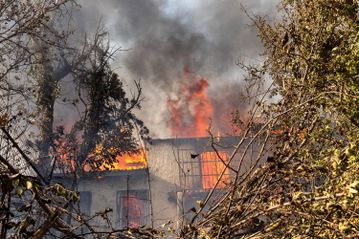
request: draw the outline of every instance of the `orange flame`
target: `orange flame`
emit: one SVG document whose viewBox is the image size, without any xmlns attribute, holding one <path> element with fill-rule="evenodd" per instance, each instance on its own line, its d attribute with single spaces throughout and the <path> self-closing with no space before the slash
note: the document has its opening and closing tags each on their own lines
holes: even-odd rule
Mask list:
<svg viewBox="0 0 359 239">
<path fill-rule="evenodd" d="M 202 185 L 204 189 L 213 189 L 218 180 L 222 172 L 225 171 L 223 176 L 219 182 L 218 183 L 217 188 L 223 188 L 229 183 L 230 179 L 229 170 L 225 168 L 225 164 L 221 161 L 221 158 L 224 162 L 228 162 L 228 155 L 227 153 L 223 151 L 219 151 L 217 156 L 217 152 L 205 152 L 201 153 L 201 159 L 202 181 Z"/>
<path fill-rule="evenodd" d="M 78 153 L 78 149 L 77 151 L 76 145 L 72 144 L 72 142 L 69 142 L 65 140 L 60 139 L 55 142 L 56 147 L 53 152 L 58 164 L 63 171 L 64 173 L 73 172 L 75 169 L 75 155 L 79 154 Z"/>
<path fill-rule="evenodd" d="M 120 154 L 116 152 L 116 149 L 104 149 L 101 145 L 97 145 L 95 149 L 92 153 L 90 153 L 84 163 L 83 168 L 84 172 L 96 171 L 119 170 L 130 170 L 143 169 L 148 167 L 147 160 L 147 152 L 145 149 L 141 149 L 135 152 L 126 152 Z M 75 163 L 79 154 L 79 150 L 75 144 L 64 140 L 56 140 L 56 148 L 54 154 L 61 169 L 66 173 L 75 171 Z M 114 160 L 112 162 L 108 162 L 111 160 L 105 160 L 111 156 L 109 155 L 116 155 Z"/>
<path fill-rule="evenodd" d="M 197 77 L 193 76 L 191 77 L 189 72 L 185 69 L 184 77 L 180 83 L 180 88 L 176 95 L 176 99 L 169 98 L 167 102 L 170 113 L 169 125 L 173 135 L 183 137 L 200 137 L 207 136 L 207 130 L 209 126 L 209 121 L 212 117 L 213 113 L 213 107 L 209 98 L 206 93 L 209 86 L 208 81 L 203 77 Z"/>
<path fill-rule="evenodd" d="M 146 152 L 145 150 L 141 150 L 137 153 L 131 154 L 127 152 L 121 155 L 117 155 L 116 157 L 116 161 L 110 164 L 105 163 L 99 167 L 99 170 L 103 171 L 104 170 L 131 170 L 142 169 L 147 168 L 148 164 L 147 163 L 146 156 Z"/>
<path fill-rule="evenodd" d="M 132 170 L 143 169 L 148 167 L 147 160 L 147 153 L 145 149 L 141 149 L 137 152 L 131 153 L 130 152 L 126 152 L 122 154 L 118 154 L 113 162 L 110 163 L 105 161 L 99 166 L 98 166 L 96 170 L 100 171 L 115 170 Z M 103 155 L 107 155 L 102 151 L 104 150 L 102 146 L 101 145 L 97 145 L 92 155 L 96 157 L 106 157 Z M 88 171 L 87 172 L 92 170 L 90 165 L 85 164 L 84 169 L 84 171 Z M 112 150 L 107 150 L 110 151 Z"/>
</svg>

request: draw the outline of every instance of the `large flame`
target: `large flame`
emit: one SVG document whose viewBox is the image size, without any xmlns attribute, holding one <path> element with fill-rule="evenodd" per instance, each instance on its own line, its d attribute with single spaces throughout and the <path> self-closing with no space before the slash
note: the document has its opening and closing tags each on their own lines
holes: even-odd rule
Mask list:
<svg viewBox="0 0 359 239">
<path fill-rule="evenodd" d="M 191 75 L 189 71 L 185 70 L 183 79 L 180 82 L 180 88 L 175 98 L 169 98 L 167 101 L 170 113 L 169 125 L 172 132 L 172 135 L 182 137 L 200 137 L 207 136 L 207 130 L 211 119 L 213 115 L 213 108 L 210 100 L 206 93 L 209 86 L 208 81 L 203 77 L 195 76 Z"/>
</svg>

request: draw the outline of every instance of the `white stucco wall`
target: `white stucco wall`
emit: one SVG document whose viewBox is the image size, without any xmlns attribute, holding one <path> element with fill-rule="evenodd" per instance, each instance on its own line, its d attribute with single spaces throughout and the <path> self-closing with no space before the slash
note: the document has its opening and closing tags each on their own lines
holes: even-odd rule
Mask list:
<svg viewBox="0 0 359 239">
<path fill-rule="evenodd" d="M 184 183 L 183 174 L 190 173 L 188 168 L 183 168 L 181 161 L 189 160 L 195 162 L 199 161 L 201 157 L 192 158 L 191 154 L 195 155 L 204 152 L 213 150 L 208 142 L 208 138 L 190 138 L 186 139 L 175 139 L 153 140 L 151 144 L 147 145 L 148 153 L 147 157 L 148 163 L 148 169 L 135 170 L 129 171 L 112 171 L 88 174 L 80 178 L 77 190 L 82 192 L 86 191 L 91 192 L 91 214 L 102 211 L 109 207 L 114 211 L 110 213 L 110 218 L 114 226 L 118 228 L 121 226 L 118 213 L 119 208 L 117 196 L 119 191 L 134 190 L 148 190 L 150 203 L 149 217 L 148 224 L 155 227 L 159 227 L 164 224 L 170 222 L 173 227 L 180 225 L 183 218 L 183 213 L 188 213 L 182 208 L 184 200 L 191 203 L 191 199 L 187 198 L 191 193 Z M 256 153 L 259 149 L 252 145 L 245 156 L 240 172 L 245 173 L 253 164 L 256 158 Z M 218 150 L 226 151 L 231 154 L 234 145 L 238 142 L 238 138 L 228 138 L 221 141 L 225 148 Z M 235 168 L 238 166 L 238 162 L 245 147 L 245 143 L 240 149 L 239 153 L 230 165 Z M 198 191 L 195 196 L 207 194 L 199 185 Z M 101 218 L 96 224 L 104 224 Z M 196 170 L 201 170 L 199 165 Z"/>
</svg>

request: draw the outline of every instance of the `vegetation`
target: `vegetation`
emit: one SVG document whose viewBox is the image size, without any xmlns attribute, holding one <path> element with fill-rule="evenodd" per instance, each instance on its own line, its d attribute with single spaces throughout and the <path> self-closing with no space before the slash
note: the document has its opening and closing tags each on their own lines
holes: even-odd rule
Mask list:
<svg viewBox="0 0 359 239">
<path fill-rule="evenodd" d="M 255 121 L 251 121 L 246 125 L 248 130 L 243 132 L 243 137 L 263 139 L 270 154 L 267 158 L 267 162 L 258 169 L 239 176 L 219 204 L 214 206 L 202 219 L 189 225 L 183 232 L 183 238 L 193 237 L 212 238 L 357 238 L 359 234 L 359 206 L 358 201 L 359 179 L 359 129 L 358 120 L 359 98 L 359 28 L 358 1 L 320 0 L 316 1 L 302 0 L 284 0 L 280 6 L 282 16 L 280 21 L 274 24 L 269 24 L 261 17 L 253 19 L 259 30 L 259 35 L 264 45 L 265 61 L 261 67 L 246 67 L 249 71 L 249 81 L 262 82 L 269 78 L 274 82 L 265 92 L 278 99 L 264 97 L 259 99 L 253 113 L 257 114 L 261 110 L 261 123 L 254 128 Z"/>
<path fill-rule="evenodd" d="M 57 1 L 17 1 L 9 0 L 0 2 L 0 21 L 1 31 L 0 50 L 2 54 L 0 61 L 0 136 L 0 198 L 0 238 L 32 238 L 55 237 L 80 238 L 85 233 L 78 228 L 86 227 L 92 236 L 123 236 L 130 235 L 126 230 L 113 230 L 97 233 L 90 225 L 92 220 L 99 217 L 106 221 L 107 209 L 90 218 L 86 218 L 74 207 L 80 198 L 74 187 L 70 190 L 59 184 L 51 183 L 53 172 L 59 164 L 60 156 L 64 155 L 65 146 L 72 147 L 67 153 L 66 163 L 72 163 L 70 170 L 80 174 L 85 164 L 96 168 L 104 162 L 111 162 L 119 154 L 125 151 L 136 151 L 139 147 L 138 136 L 133 134 L 137 129 L 139 137 L 147 138 L 148 130 L 132 111 L 140 107 L 141 97 L 141 86 L 136 82 L 138 92 L 130 98 L 125 94 L 122 82 L 110 67 L 110 60 L 114 53 L 110 51 L 105 32 L 96 31 L 93 43 L 86 38 L 83 44 L 70 45 L 71 37 L 79 37 L 68 29 L 63 29 L 62 23 L 69 23 L 71 10 L 78 5 L 72 0 Z M 55 124 L 55 103 L 61 100 L 78 109 L 83 109 L 73 128 L 64 130 L 64 126 Z M 61 98 L 61 82 L 67 76 L 75 87 L 75 95 L 68 101 Z M 98 144 L 103 148 L 102 157 L 89 157 Z M 33 127 L 38 132 L 30 136 Z M 137 235 L 134 229 L 132 235 Z"/>
<path fill-rule="evenodd" d="M 110 68 L 110 61 L 115 52 L 111 52 L 107 38 L 107 34 L 98 30 L 95 34 L 93 42 L 85 42 L 82 52 L 78 58 L 83 60 L 76 60 L 77 64 L 72 69 L 76 90 L 76 94 L 69 102 L 79 108 L 82 106 L 85 109 L 81 113 L 81 117 L 76 121 L 69 133 L 65 133 L 63 127 L 59 126 L 57 132 L 53 132 L 55 144 L 54 150 L 58 156 L 65 152 L 71 152 L 71 156 L 67 162 L 73 162 L 77 172 L 82 172 L 86 164 L 89 170 L 99 168 L 102 164 L 110 165 L 115 160 L 116 156 L 126 152 L 136 153 L 139 148 L 139 139 L 147 140 L 149 131 L 141 120 L 135 115 L 133 111 L 141 108 L 142 90 L 140 83 L 135 82 L 137 92 L 129 98 L 124 89 L 124 84 L 117 74 Z M 82 139 L 81 144 L 75 137 L 81 135 Z"/>
<path fill-rule="evenodd" d="M 279 9 L 282 17 L 275 23 L 269 23 L 262 17 L 251 18 L 259 30 L 259 36 L 264 46 L 264 60 L 261 66 L 241 66 L 248 70 L 247 85 L 255 87 L 254 105 L 247 120 L 234 116 L 234 123 L 239 124 L 241 137 L 229 161 L 239 154 L 240 162 L 237 168 L 230 168 L 237 175 L 218 202 L 205 208 L 213 194 L 214 189 L 200 202 L 192 220 L 183 226 L 174 237 L 191 238 L 359 238 L 359 75 L 359 8 L 357 0 L 283 0 Z M 155 229 L 141 228 L 118 230 L 113 228 L 107 217 L 108 209 L 88 219 L 71 205 L 79 201 L 79 194 L 60 185 L 48 183 L 53 153 L 65 146 L 76 164 L 75 168 L 81 170 L 87 159 L 94 168 L 102 163 L 89 156 L 98 144 L 104 147 L 105 160 L 110 160 L 123 149 L 135 150 L 138 145 L 133 137 L 133 132 L 138 125 L 140 135 L 146 137 L 148 132 L 132 110 L 140 105 L 141 88 L 138 84 L 138 93 L 130 99 L 125 94 L 122 83 L 109 65 L 112 54 L 101 33 L 96 34 L 93 43 L 87 42 L 72 55 L 67 52 L 66 44 L 56 44 L 59 35 L 52 29 L 51 20 L 53 15 L 61 13 L 73 1 L 16 1 L 9 0 L 0 2 L 0 23 L 1 29 L 0 50 L 2 54 L 0 61 L 0 126 L 1 130 L 0 153 L 0 238 L 42 238 L 46 236 L 64 238 L 83 238 L 85 234 L 94 238 L 146 238 L 161 237 L 161 232 Z M 73 77 L 78 95 L 70 104 L 82 104 L 85 109 L 75 126 L 66 134 L 61 126 L 54 132 L 53 107 L 58 95 L 59 81 L 69 74 Z M 39 113 L 40 133 L 37 143 L 40 159 L 46 159 L 46 170 L 39 170 L 30 153 L 26 152 L 26 145 L 21 143 L 21 137 L 28 128 L 23 122 L 28 120 L 22 107 L 13 108 L 14 103 L 25 102 L 35 99 L 34 94 L 38 97 L 35 101 Z M 253 159 L 256 165 L 245 172 L 241 171 L 242 162 L 251 144 L 258 146 L 258 154 Z M 24 81 L 14 86 L 15 81 L 30 70 L 38 88 L 28 88 L 23 86 Z M 105 232 L 91 226 L 91 219 L 100 217 L 111 228 Z M 77 142 L 76 135 L 83 131 L 83 143 Z M 119 152 L 112 152 L 114 144 L 121 147 Z M 79 231 L 80 227 L 89 229 L 87 233 Z M 67 222 L 66 217 L 71 217 L 73 224 Z M 264 90 L 269 80 L 271 85 Z M 44 38 L 44 33 L 52 35 Z"/>
</svg>

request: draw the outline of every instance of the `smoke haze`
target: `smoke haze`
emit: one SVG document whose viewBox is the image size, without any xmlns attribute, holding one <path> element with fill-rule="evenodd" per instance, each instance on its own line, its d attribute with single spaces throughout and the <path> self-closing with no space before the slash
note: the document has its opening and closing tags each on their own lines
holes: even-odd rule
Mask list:
<svg viewBox="0 0 359 239">
<path fill-rule="evenodd" d="M 131 81 L 141 79 L 145 99 L 140 116 L 145 122 L 150 130 L 153 137 L 167 137 L 172 136 L 168 126 L 169 113 L 166 103 L 169 97 L 175 97 L 178 90 L 178 82 L 182 77 L 184 68 L 189 69 L 193 74 L 205 77 L 209 82 L 208 94 L 214 107 L 213 124 L 215 125 L 233 110 L 238 109 L 243 112 L 245 108 L 242 97 L 243 93 L 240 70 L 235 63 L 238 59 L 253 61 L 259 60 L 261 45 L 256 35 L 256 30 L 252 27 L 248 17 L 241 9 L 241 3 L 247 9 L 250 14 L 269 15 L 275 12 L 277 0 L 260 1 L 216 0 L 201 1 L 129 0 L 86 0 L 80 1 L 82 8 L 76 16 L 78 23 L 85 31 L 94 32 L 100 19 L 110 34 L 111 39 L 115 45 L 128 50 L 120 52 L 117 56 L 119 60 L 115 62 L 119 74 L 131 87 Z"/>
</svg>

